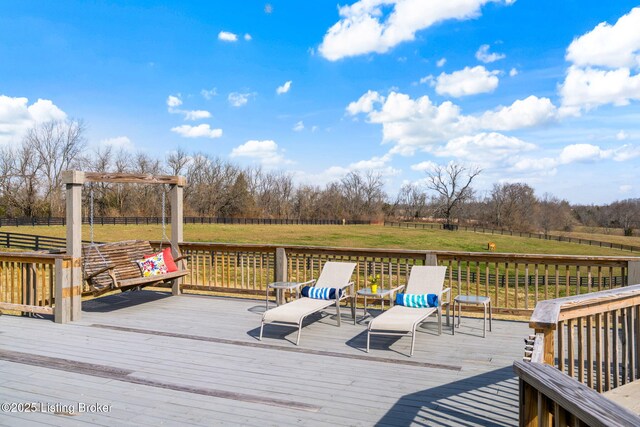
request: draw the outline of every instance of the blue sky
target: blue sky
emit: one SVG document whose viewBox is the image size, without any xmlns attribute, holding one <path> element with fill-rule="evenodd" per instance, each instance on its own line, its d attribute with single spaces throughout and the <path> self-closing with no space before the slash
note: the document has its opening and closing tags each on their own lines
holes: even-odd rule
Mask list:
<svg viewBox="0 0 640 427">
<path fill-rule="evenodd" d="M 210 154 L 242 164 L 291 171 L 299 182 L 324 184 L 352 170 L 372 169 L 383 174 L 390 194 L 407 182 L 423 182 L 429 167 L 454 161 L 484 168 L 475 186 L 482 194 L 495 182 L 527 182 L 541 195 L 545 191 L 577 203 L 599 203 L 640 196 L 639 174 L 640 140 L 640 11 L 633 2 L 488 0 L 364 0 L 337 5 L 334 1 L 246 1 L 238 2 L 190 1 L 3 1 L 0 16 L 0 145 L 19 143 L 25 130 L 38 121 L 70 117 L 86 121 L 90 148 L 110 144 L 133 152 L 142 151 L 161 158 L 177 148 Z"/>
</svg>

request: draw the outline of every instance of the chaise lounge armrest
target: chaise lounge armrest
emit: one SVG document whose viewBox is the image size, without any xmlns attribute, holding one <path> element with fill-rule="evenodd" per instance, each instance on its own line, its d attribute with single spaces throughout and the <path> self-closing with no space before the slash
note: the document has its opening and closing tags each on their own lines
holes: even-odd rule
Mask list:
<svg viewBox="0 0 640 427">
<path fill-rule="evenodd" d="M 440 295 L 441 306 L 442 305 L 447 305 L 451 303 L 451 288 L 447 288 L 443 289 Z M 446 302 L 445 299 L 444 297 L 446 293 Z"/>
</svg>

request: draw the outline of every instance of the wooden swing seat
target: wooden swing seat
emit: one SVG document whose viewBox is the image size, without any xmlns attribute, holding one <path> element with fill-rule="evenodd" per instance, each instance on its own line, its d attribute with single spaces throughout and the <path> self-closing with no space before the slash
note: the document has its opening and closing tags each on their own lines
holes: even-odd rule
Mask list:
<svg viewBox="0 0 640 427">
<path fill-rule="evenodd" d="M 118 289 L 122 291 L 137 287 L 141 287 L 166 283 L 189 274 L 188 270 L 180 270 L 160 275 L 143 277 L 140 269 L 136 261 L 144 258 L 144 255 L 149 255 L 159 251 L 154 250 L 148 241 L 130 240 L 83 247 L 83 265 L 84 279 L 90 286 L 94 295 L 99 295 L 103 293 Z M 177 262 L 187 258 L 181 256 L 173 259 Z"/>
</svg>

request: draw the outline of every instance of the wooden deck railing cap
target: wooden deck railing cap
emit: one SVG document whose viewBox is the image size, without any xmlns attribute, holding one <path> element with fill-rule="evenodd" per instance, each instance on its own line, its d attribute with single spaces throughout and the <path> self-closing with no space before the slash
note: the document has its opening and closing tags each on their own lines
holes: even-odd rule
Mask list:
<svg viewBox="0 0 640 427">
<path fill-rule="evenodd" d="M 556 329 L 557 324 L 560 319 L 562 311 L 582 307 L 600 305 L 607 302 L 612 302 L 632 297 L 640 297 L 640 284 L 614 289 L 606 290 L 592 293 L 565 297 L 552 300 L 541 301 L 537 304 L 533 313 L 530 319 L 530 327 L 536 329 Z"/>
<path fill-rule="evenodd" d="M 575 415 L 589 426 L 605 426 L 609 427 L 638 425 L 638 416 L 627 409 L 617 404 L 595 391 L 576 381 L 549 364 L 531 363 L 516 361 L 513 366 L 514 372 L 524 381 L 532 386 L 539 392 L 548 397 L 570 413 Z"/>
</svg>

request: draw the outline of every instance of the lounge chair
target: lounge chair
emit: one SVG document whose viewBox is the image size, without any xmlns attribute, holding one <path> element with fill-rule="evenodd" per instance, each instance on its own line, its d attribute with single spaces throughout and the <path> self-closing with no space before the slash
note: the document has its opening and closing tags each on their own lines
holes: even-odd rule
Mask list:
<svg viewBox="0 0 640 427">
<path fill-rule="evenodd" d="M 439 302 L 438 307 L 418 308 L 396 305 L 371 320 L 368 326 L 367 343 L 367 352 L 369 352 L 371 335 L 412 336 L 410 356 L 413 355 L 415 340 L 416 327 L 422 323 L 433 313 L 438 313 L 438 333 L 442 334 L 442 306 L 447 304 L 447 324 L 449 324 L 449 310 L 450 288 L 443 289 L 446 267 L 434 266 L 412 266 L 406 290 L 407 294 L 437 294 Z"/>
<path fill-rule="evenodd" d="M 315 288 L 331 288 L 336 289 L 336 299 L 318 299 L 303 297 L 266 311 L 263 315 L 262 320 L 259 339 L 262 340 L 263 328 L 266 323 L 289 326 L 298 326 L 296 345 L 299 344 L 303 320 L 309 315 L 334 305 L 336 306 L 337 326 L 341 325 L 340 303 L 347 298 L 351 300 L 351 310 L 355 325 L 355 307 L 353 282 L 350 280 L 357 263 L 335 262 L 326 262 L 318 278 L 315 282 Z"/>
</svg>

